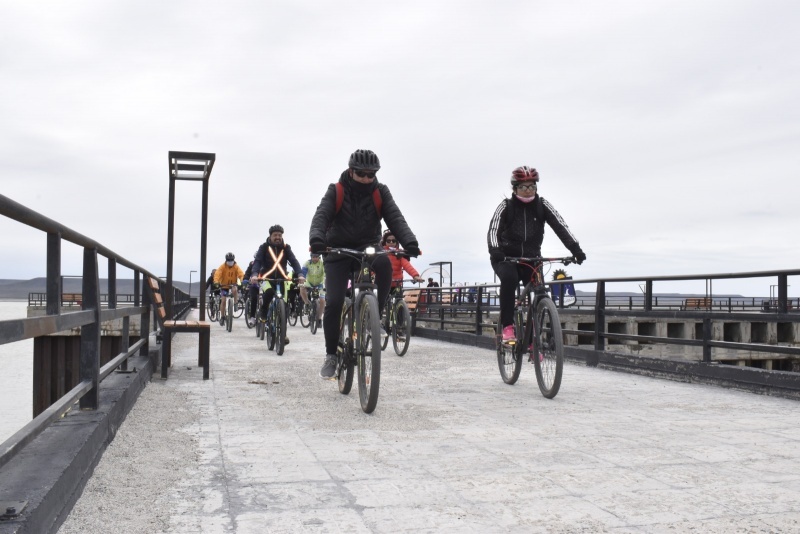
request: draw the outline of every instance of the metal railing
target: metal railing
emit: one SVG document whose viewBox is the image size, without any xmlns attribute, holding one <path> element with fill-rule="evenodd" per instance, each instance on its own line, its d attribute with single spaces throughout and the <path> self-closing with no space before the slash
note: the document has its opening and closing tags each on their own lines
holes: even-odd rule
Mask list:
<svg viewBox="0 0 800 534">
<path fill-rule="evenodd" d="M 800 269 L 737 273 L 551 281 L 548 286 L 573 284 L 577 287 L 592 284 L 593 294 L 577 296 L 574 304 L 566 310 L 559 298 L 555 301 L 562 311 L 562 323 L 565 316 L 583 316 L 589 318 L 585 322 L 591 329 L 563 329 L 564 334 L 592 338 L 594 351 L 605 351 L 608 340 L 636 342 L 651 344 L 694 346 L 702 348 L 701 362 L 710 363 L 712 359 L 711 348 L 717 348 L 735 351 L 753 351 L 800 358 L 800 339 L 790 339 L 782 345 L 777 344 L 727 341 L 713 338 L 712 321 L 800 324 L 800 299 L 790 299 L 787 294 L 788 276 L 800 276 Z M 415 328 L 438 331 L 457 332 L 462 341 L 488 347 L 493 346 L 496 324 L 491 315 L 499 313 L 498 284 L 421 289 L 419 298 L 414 314 Z M 654 294 L 654 284 L 681 281 L 704 281 L 709 289 L 713 280 L 767 278 L 775 279 L 778 298 L 715 296 L 708 290 L 705 296 L 675 295 L 661 296 Z M 607 331 L 607 318 L 682 319 L 703 321 L 702 338 L 696 339 L 619 333 Z M 606 288 L 615 283 L 643 282 L 645 289 L 642 295 L 632 296 L 607 295 Z M 452 339 L 453 335 L 443 336 Z"/>
<path fill-rule="evenodd" d="M 149 291 L 142 291 L 142 276 L 149 276 L 158 280 L 160 285 L 165 284 L 157 276 L 93 240 L 0 194 L 0 215 L 47 233 L 47 261 L 46 291 L 42 300 L 46 308 L 46 316 L 0 321 L 0 345 L 53 334 L 80 327 L 79 383 L 45 410 L 0 445 L 0 466 L 4 465 L 54 421 L 58 419 L 78 401 L 81 410 L 93 410 L 98 408 L 100 382 L 117 368 L 126 366 L 128 358 L 138 351 L 145 357 L 148 353 L 149 324 L 151 299 Z M 83 266 L 80 310 L 62 313 L 61 247 L 63 240 L 83 247 Z M 100 368 L 101 322 L 122 319 L 122 351 Z M 116 290 L 116 274 L 117 264 L 133 270 L 134 290 L 132 305 L 118 308 L 119 299 Z M 103 307 L 99 286 L 98 255 L 108 259 L 108 289 Z M 173 318 L 185 313 L 189 306 L 189 298 L 183 291 L 173 289 Z M 129 343 L 130 316 L 141 316 L 140 339 L 134 345 Z"/>
</svg>

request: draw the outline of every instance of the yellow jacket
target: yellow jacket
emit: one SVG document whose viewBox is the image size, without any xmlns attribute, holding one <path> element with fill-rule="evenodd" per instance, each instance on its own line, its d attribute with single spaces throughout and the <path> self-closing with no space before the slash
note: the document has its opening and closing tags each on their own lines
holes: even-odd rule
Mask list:
<svg viewBox="0 0 800 534">
<path fill-rule="evenodd" d="M 244 273 L 236 262 L 232 267 L 228 267 L 226 262 L 224 263 L 217 268 L 214 277 L 214 282 L 224 286 L 225 285 L 237 285 L 239 281 L 244 278 Z"/>
</svg>

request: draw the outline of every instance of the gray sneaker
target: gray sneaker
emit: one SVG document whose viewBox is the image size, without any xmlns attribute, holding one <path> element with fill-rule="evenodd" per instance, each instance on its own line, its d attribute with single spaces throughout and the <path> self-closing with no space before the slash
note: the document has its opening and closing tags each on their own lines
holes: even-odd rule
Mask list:
<svg viewBox="0 0 800 534">
<path fill-rule="evenodd" d="M 336 371 L 336 356 L 334 355 L 326 354 L 324 365 L 322 367 L 319 374 L 321 378 L 328 379 L 334 378 Z"/>
</svg>

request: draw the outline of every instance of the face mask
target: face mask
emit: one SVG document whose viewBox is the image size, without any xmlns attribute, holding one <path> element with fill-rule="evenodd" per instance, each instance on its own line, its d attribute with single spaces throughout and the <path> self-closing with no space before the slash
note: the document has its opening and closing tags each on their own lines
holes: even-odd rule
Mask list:
<svg viewBox="0 0 800 534">
<path fill-rule="evenodd" d="M 226 265 L 230 267 L 232 267 L 234 265 L 234 261 L 226 261 Z"/>
<path fill-rule="evenodd" d="M 527 198 L 519 196 L 516 196 L 516 198 L 524 203 L 529 203 L 533 201 L 536 197 L 536 196 L 529 197 Z"/>
</svg>

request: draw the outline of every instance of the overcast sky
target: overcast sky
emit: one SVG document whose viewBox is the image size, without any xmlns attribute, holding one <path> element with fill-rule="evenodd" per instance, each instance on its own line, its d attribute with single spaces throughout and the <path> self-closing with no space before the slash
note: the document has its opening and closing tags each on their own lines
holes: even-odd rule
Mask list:
<svg viewBox="0 0 800 534">
<path fill-rule="evenodd" d="M 254 2 L 24 2 L 1 0 L 0 13 L 0 193 L 91 238 L 157 273 L 166 273 L 168 186 L 167 154 L 170 150 L 212 152 L 217 158 L 210 184 L 209 270 L 231 250 L 245 266 L 273 223 L 280 223 L 301 261 L 307 257 L 309 222 L 328 184 L 337 180 L 354 148 L 372 148 L 381 158 L 380 180 L 388 185 L 419 240 L 424 255 L 413 262 L 421 272 L 435 261 L 452 261 L 455 281 L 492 281 L 486 243 L 489 220 L 498 203 L 510 192 L 509 175 L 519 164 L 537 167 L 541 177 L 539 193 L 557 207 L 588 256 L 587 263 L 567 270 L 575 278 L 742 272 L 799 268 L 800 126 L 800 1 L 552 1 Z M 4 252 L 0 278 L 31 278 L 45 275 L 45 235 L 0 216 Z M 186 281 L 199 266 L 200 184 L 178 182 L 175 277 Z M 731 284 L 715 282 L 714 291 L 766 296 L 774 278 Z M 64 244 L 63 274 L 81 274 L 80 249 Z M 550 229 L 542 250 L 548 255 L 568 254 Z M 791 277 L 790 296 L 800 295 L 800 278 Z M 682 289 L 704 291 L 703 282 Z M 662 283 L 656 292 L 675 289 Z"/>
</svg>

